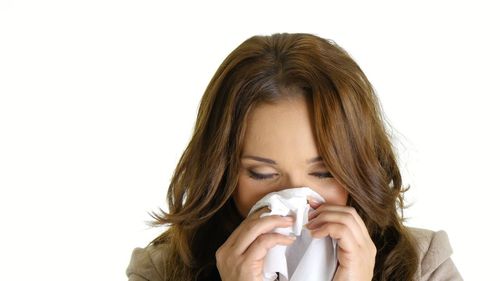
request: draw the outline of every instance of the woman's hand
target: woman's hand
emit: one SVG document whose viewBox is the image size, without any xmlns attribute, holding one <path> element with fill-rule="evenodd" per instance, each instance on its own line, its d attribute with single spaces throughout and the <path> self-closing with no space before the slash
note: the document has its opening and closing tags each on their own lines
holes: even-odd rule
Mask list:
<svg viewBox="0 0 500 281">
<path fill-rule="evenodd" d="M 263 281 L 263 265 L 264 259 L 269 249 L 278 244 L 285 245 L 290 245 L 296 240 L 289 236 L 276 233 L 270 233 L 274 228 L 281 227 L 290 227 L 293 223 L 293 217 L 284 217 L 276 215 L 267 216 L 260 218 L 261 214 L 270 210 L 267 208 L 263 208 L 249 215 L 233 232 L 226 241 L 216 252 L 216 266 L 223 281 Z"/>
<path fill-rule="evenodd" d="M 364 223 L 354 208 L 347 206 L 342 206 L 326 204 L 322 204 L 309 200 L 311 207 L 317 209 L 309 214 L 309 222 L 306 226 L 311 232 L 311 236 L 315 238 L 322 238 L 328 236 L 338 241 L 337 247 L 338 251 L 337 255 L 339 262 L 333 281 L 339 281 L 354 280 L 359 281 L 372 280 L 377 250 L 375 245 L 371 239 Z"/>
</svg>

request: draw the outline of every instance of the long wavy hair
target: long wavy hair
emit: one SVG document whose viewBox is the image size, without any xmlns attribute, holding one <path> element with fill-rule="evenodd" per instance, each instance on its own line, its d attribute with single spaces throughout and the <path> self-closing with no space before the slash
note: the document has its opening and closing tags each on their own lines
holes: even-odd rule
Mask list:
<svg viewBox="0 0 500 281">
<path fill-rule="evenodd" d="M 345 50 L 331 40 L 307 33 L 279 33 L 268 36 L 254 36 L 246 40 L 230 53 L 217 70 L 206 89 L 200 103 L 192 138 L 182 155 L 171 179 L 167 194 L 168 212 L 150 213 L 154 220 L 147 223 L 151 226 L 167 226 L 166 230 L 147 245 L 154 246 L 165 243 L 169 248 L 164 253 L 164 280 L 220 280 L 216 266 L 215 253 L 244 218 L 238 212 L 231 196 L 237 185 L 242 147 L 248 113 L 260 103 L 274 103 L 286 97 L 287 92 L 280 90 L 290 86 L 299 86 L 311 104 L 317 148 L 328 170 L 349 193 L 348 204 L 356 209 L 366 225 L 370 235 L 377 248 L 376 261 L 373 280 L 411 280 L 417 268 L 417 258 L 416 245 L 407 228 L 403 224 L 404 194 L 409 187 L 403 188 L 394 148 L 390 140 L 392 136 L 384 123 L 383 113 L 373 87 L 361 69 Z"/>
</svg>

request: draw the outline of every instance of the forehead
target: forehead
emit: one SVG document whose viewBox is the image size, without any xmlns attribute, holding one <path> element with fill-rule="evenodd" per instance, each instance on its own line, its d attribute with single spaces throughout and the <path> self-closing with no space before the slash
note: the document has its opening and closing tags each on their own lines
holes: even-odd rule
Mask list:
<svg viewBox="0 0 500 281">
<path fill-rule="evenodd" d="M 260 104 L 251 111 L 248 116 L 246 129 L 244 139 L 243 151 L 260 154 L 264 154 L 268 156 L 274 155 L 276 157 L 283 154 L 289 154 L 292 152 L 300 154 L 316 154 L 316 147 L 313 134 L 314 130 L 311 115 L 311 108 L 304 97 L 295 97 L 292 99 L 284 99 L 272 104 Z"/>
</svg>

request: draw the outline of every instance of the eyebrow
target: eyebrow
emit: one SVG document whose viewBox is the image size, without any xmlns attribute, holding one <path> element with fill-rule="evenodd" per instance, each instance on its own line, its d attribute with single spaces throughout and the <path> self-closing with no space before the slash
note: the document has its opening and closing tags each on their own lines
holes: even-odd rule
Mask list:
<svg viewBox="0 0 500 281">
<path fill-rule="evenodd" d="M 246 158 L 251 159 L 262 162 L 274 165 L 277 165 L 277 162 L 271 159 L 261 157 L 257 156 L 250 155 L 246 155 L 241 157 L 243 158 L 241 159 Z M 317 156 L 306 161 L 306 163 L 310 164 L 323 161 L 323 159 L 321 156 Z"/>
</svg>

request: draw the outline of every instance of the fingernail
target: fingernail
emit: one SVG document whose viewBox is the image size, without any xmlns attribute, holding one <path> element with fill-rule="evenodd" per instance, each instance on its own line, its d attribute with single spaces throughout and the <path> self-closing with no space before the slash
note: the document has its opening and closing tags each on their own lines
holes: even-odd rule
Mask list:
<svg viewBox="0 0 500 281">
<path fill-rule="evenodd" d="M 291 235 L 287 237 L 291 239 L 293 240 L 296 240 L 296 236 Z"/>
<path fill-rule="evenodd" d="M 321 203 L 311 198 L 309 200 L 309 204 L 312 206 L 319 206 Z"/>
<path fill-rule="evenodd" d="M 314 224 L 315 223 L 309 222 L 306 224 L 305 225 L 307 229 L 312 229 L 312 228 Z"/>
<path fill-rule="evenodd" d="M 287 221 L 293 221 L 294 218 L 289 216 L 285 216 L 284 219 Z"/>
</svg>

